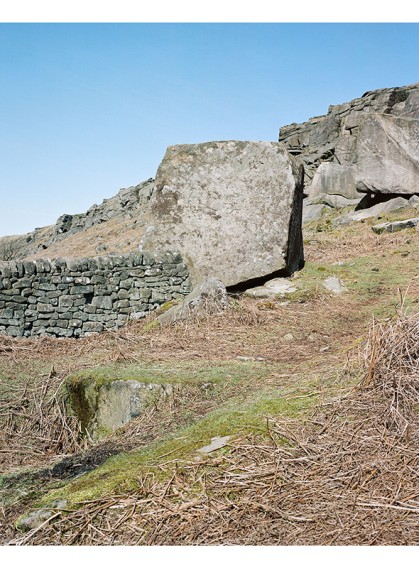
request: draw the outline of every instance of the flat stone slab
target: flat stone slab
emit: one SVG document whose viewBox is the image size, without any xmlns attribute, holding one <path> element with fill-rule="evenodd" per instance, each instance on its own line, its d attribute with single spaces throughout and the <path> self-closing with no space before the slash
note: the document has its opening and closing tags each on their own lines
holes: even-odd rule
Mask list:
<svg viewBox="0 0 419 568">
<path fill-rule="evenodd" d="M 327 205 L 333 208 L 339 209 L 350 206 L 350 207 L 355 206 L 361 201 L 361 197 L 351 199 L 338 195 L 321 193 L 313 196 L 310 193 L 310 197 L 306 200 L 308 201 L 307 205 L 316 204 L 322 204 Z M 303 217 L 304 215 L 304 207 L 303 209 Z"/>
<path fill-rule="evenodd" d="M 213 437 L 211 440 L 211 444 L 210 444 L 199 449 L 197 451 L 204 454 L 208 454 L 212 452 L 222 448 L 222 447 L 226 446 L 231 436 L 218 437 L 217 435 L 217 437 Z"/>
<path fill-rule="evenodd" d="M 351 212 L 337 218 L 333 223 L 335 225 L 343 225 L 373 217 L 378 217 L 379 215 L 407 207 L 409 207 L 409 200 L 402 197 L 396 197 L 385 202 L 379 203 L 369 208 Z"/>
<path fill-rule="evenodd" d="M 278 296 L 283 296 L 297 291 L 297 287 L 291 283 L 288 279 L 284 278 L 277 278 L 271 280 L 267 282 L 262 286 L 257 287 L 249 289 L 244 292 L 244 295 L 254 298 L 274 298 Z"/>
<path fill-rule="evenodd" d="M 150 202 L 150 211 L 140 249 L 151 253 L 169 250 L 178 251 L 186 263 L 194 286 L 209 277 L 216 278 L 229 287 L 285 269 L 291 274 L 303 266 L 303 251 L 301 225 L 303 186 L 303 167 L 290 156 L 281 144 L 272 142 L 225 141 L 169 147 L 156 174 L 156 187 Z"/>
<path fill-rule="evenodd" d="M 419 217 L 401 221 L 384 223 L 373 226 L 372 229 L 375 233 L 380 234 L 385 232 L 389 232 L 391 233 L 410 228 L 413 228 L 419 226 Z"/>
</svg>

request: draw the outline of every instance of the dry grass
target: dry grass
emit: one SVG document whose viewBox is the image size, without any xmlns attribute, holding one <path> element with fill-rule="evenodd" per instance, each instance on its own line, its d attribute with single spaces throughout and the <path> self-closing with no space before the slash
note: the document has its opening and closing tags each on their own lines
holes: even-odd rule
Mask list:
<svg viewBox="0 0 419 568">
<path fill-rule="evenodd" d="M 375 320 L 364 349 L 365 373 L 358 389 L 323 403 L 305 422 L 268 416 L 265 432 L 236 439 L 228 449 L 206 457 L 181 459 L 169 455 L 156 469 L 139 473 L 136 491 L 78 504 L 77 511 L 51 511 L 51 518 L 43 526 L 22 536 L 11 525 L 22 510 L 18 508 L 6 511 L 2 541 L 12 544 L 285 544 L 300 545 L 419 544 L 417 471 L 418 467 L 418 314 L 381 324 Z M 168 364 L 231 361 L 239 357 L 260 358 L 271 364 L 286 367 L 286 373 L 275 372 L 262 378 L 263 385 L 282 386 L 313 371 L 321 375 L 342 366 L 351 345 L 361 345 L 375 309 L 397 302 L 397 284 L 386 284 L 381 291 L 375 288 L 363 305 L 355 292 L 341 298 L 320 292 L 299 304 L 239 299 L 225 314 L 148 331 L 140 321 L 117 331 L 77 340 L 0 338 L 0 367 L 6 378 L 3 412 L 8 440 L 1 445 L 7 469 L 24 464 L 41 464 L 70 451 L 78 451 L 60 416 L 62 408 L 55 395 L 62 379 L 72 371 L 113 363 L 163 362 Z M 417 258 L 417 233 L 410 232 L 375 236 L 366 223 L 337 233 L 323 232 L 309 234 L 305 257 L 312 262 L 331 263 L 364 255 L 379 256 L 390 266 L 397 257 L 397 271 L 410 263 L 409 276 Z M 131 424 L 122 436 L 118 435 L 112 442 L 130 447 L 157 439 L 181 419 L 182 408 L 151 409 L 141 422 Z M 202 416 L 219 401 L 203 401 L 191 391 L 184 399 L 195 417 Z M 15 380 L 21 370 L 44 363 L 49 366 L 35 382 L 33 372 L 26 372 L 27 380 Z M 415 278 L 408 290 L 414 304 L 419 296 L 419 278 Z M 262 385 L 258 380 L 249 386 L 256 392 Z M 9 417 L 6 412 L 16 406 L 17 416 Z M 19 411 L 32 415 L 30 420 L 19 416 Z"/>
<path fill-rule="evenodd" d="M 46 249 L 27 258 L 37 258 L 76 257 L 94 257 L 100 254 L 118 253 L 122 254 L 127 252 L 136 251 L 143 232 L 143 227 L 135 223 L 133 219 L 122 219 L 116 218 L 88 228 L 81 232 L 66 236 Z M 98 249 L 99 246 L 107 248 L 102 248 L 99 254 Z"/>
<path fill-rule="evenodd" d="M 74 417 L 68 415 L 60 390 L 63 379 L 52 369 L 42 382 L 35 384 L 30 379 L 18 384 L 3 385 L 0 401 L 0 471 L 7 471 L 19 466 L 36 465 L 47 462 L 50 458 L 81 451 L 84 447 L 80 435 L 80 425 Z"/>
<path fill-rule="evenodd" d="M 228 452 L 187 461 L 171 460 L 159 465 L 167 474 L 165 482 L 152 471 L 138 477 L 138 488 L 134 493 L 82 503 L 77 511 L 52 511 L 49 523 L 15 539 L 8 544 L 97 544 L 184 545 L 188 544 L 283 545 L 419 545 L 419 492 L 417 484 L 419 425 L 417 407 L 419 403 L 418 314 L 407 319 L 402 318 L 384 328 L 373 326 L 367 347 L 365 376 L 359 386 L 346 396 L 323 403 L 304 424 L 270 418 L 264 436 L 251 436 L 235 442 Z M 404 420 L 392 419 L 395 401 L 402 401 L 404 406 L 396 408 Z"/>
</svg>

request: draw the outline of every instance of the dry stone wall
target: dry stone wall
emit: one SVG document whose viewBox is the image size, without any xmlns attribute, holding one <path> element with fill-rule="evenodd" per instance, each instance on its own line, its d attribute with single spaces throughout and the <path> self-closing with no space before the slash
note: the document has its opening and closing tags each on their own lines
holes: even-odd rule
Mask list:
<svg viewBox="0 0 419 568">
<path fill-rule="evenodd" d="M 167 301 L 187 295 L 191 291 L 188 271 L 179 254 L 168 252 L 155 257 L 139 253 L 82 259 L 67 259 L 0 262 L 0 333 L 17 337 L 41 336 L 78 337 L 105 330 L 119 327 L 131 319 L 141 318 Z"/>
</svg>

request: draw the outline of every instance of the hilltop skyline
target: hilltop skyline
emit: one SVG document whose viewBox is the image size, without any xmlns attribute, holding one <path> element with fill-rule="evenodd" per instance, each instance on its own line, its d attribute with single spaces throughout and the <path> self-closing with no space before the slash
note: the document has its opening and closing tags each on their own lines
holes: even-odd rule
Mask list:
<svg viewBox="0 0 419 568">
<path fill-rule="evenodd" d="M 128 187 L 154 176 L 167 146 L 216 140 L 276 140 L 281 126 L 327 113 L 329 105 L 347 102 L 369 90 L 407 85 L 418 81 L 419 24 L 282 24 L 63 24 L 0 24 L 2 95 L 2 122 L 0 192 L 1 196 L 0 235 L 27 233 L 36 227 L 53 224 L 62 213 L 82 213 L 92 205 L 116 194 L 121 187 Z"/>
</svg>

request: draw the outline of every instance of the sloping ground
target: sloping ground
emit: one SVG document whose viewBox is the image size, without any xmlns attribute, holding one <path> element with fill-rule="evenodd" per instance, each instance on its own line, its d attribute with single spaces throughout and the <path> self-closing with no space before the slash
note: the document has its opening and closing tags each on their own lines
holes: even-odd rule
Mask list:
<svg viewBox="0 0 419 568">
<path fill-rule="evenodd" d="M 24 235 L 0 237 L 0 260 L 69 257 L 93 257 L 99 254 L 122 253 L 137 250 L 139 241 L 143 233 L 145 216 L 148 209 L 148 204 L 154 188 L 154 181 L 150 179 L 135 186 L 121 189 L 117 194 L 109 199 L 105 199 L 102 204 L 91 206 L 86 213 L 71 215 L 65 214 L 60 217 L 54 225 L 37 229 Z"/>
<path fill-rule="evenodd" d="M 1 430 L 2 486 L 2 543 L 19 544 L 418 544 L 417 461 L 417 390 L 418 362 L 417 303 L 419 296 L 418 232 L 413 229 L 394 234 L 374 235 L 368 222 L 332 231 L 327 218 L 305 229 L 306 268 L 294 278 L 300 289 L 287 300 L 255 300 L 236 298 L 226 314 L 169 328 L 137 323 L 119 331 L 76 341 L 44 339 L 39 341 L 2 338 L 0 345 Z M 93 375 L 131 375 L 147 380 L 171 380 L 179 385 L 174 398 L 154 407 L 109 439 L 95 446 L 79 437 L 76 419 L 65 415 L 60 384 L 70 373 L 84 369 Z M 15 519 L 37 507 L 47 511 L 43 525 L 23 534 L 14 528 Z M 373 315 L 381 322 L 394 318 L 402 300 L 409 317 L 381 331 L 376 327 L 367 346 L 366 342 Z M 322 279 L 332 274 L 342 278 L 349 292 L 335 296 L 322 288 Z M 216 436 L 231 436 L 226 447 L 206 456 L 196 451 Z"/>
</svg>

